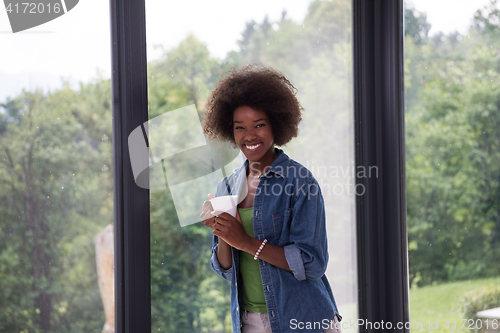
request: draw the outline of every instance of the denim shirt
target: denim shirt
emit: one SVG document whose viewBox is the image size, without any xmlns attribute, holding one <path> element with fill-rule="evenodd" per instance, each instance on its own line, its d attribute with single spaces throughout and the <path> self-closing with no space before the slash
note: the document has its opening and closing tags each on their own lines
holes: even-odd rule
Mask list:
<svg viewBox="0 0 500 333">
<path fill-rule="evenodd" d="M 309 170 L 297 162 L 291 159 L 281 150 L 277 149 L 278 155 L 270 169 L 260 178 L 254 198 L 253 223 L 255 238 L 284 248 L 285 256 L 291 272 L 284 270 L 259 259 L 259 264 L 272 333 L 281 333 L 302 331 L 323 333 L 337 314 L 341 320 L 331 288 L 325 275 L 328 259 L 324 202 L 318 183 Z M 232 266 L 226 270 L 220 266 L 217 257 L 218 237 L 214 235 L 211 262 L 212 269 L 223 278 L 231 282 L 231 313 L 234 333 L 241 333 L 241 278 L 239 272 L 239 250 L 232 248 Z M 238 194 L 240 203 L 247 194 L 246 181 L 246 171 L 248 167 L 248 159 L 242 166 L 219 182 L 215 196 Z"/>
</svg>

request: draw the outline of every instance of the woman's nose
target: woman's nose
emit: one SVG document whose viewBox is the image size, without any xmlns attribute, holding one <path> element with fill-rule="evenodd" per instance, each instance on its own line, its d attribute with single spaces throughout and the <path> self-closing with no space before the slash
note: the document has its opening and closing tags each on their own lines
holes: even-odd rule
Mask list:
<svg viewBox="0 0 500 333">
<path fill-rule="evenodd" d="M 246 131 L 245 135 L 245 139 L 250 140 L 254 139 L 256 136 L 256 135 L 253 129 L 250 129 Z"/>
</svg>

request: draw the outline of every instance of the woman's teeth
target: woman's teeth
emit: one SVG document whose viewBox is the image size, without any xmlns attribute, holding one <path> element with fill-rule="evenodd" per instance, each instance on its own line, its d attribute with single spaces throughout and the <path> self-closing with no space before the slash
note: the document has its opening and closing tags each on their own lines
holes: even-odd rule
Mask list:
<svg viewBox="0 0 500 333">
<path fill-rule="evenodd" d="M 252 150 L 254 150 L 260 146 L 262 144 L 257 144 L 252 146 L 246 145 L 247 149 Z"/>
</svg>

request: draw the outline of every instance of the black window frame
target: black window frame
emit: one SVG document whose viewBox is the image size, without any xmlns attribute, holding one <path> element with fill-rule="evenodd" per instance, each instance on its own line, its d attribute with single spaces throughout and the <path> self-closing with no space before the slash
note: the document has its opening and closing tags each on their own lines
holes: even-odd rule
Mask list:
<svg viewBox="0 0 500 333">
<path fill-rule="evenodd" d="M 352 0 L 354 117 L 355 127 L 355 157 L 356 167 L 378 166 L 378 178 L 358 178 L 355 183 L 363 185 L 366 190 L 365 194 L 356 198 L 358 287 L 358 317 L 372 323 L 409 323 L 408 265 L 406 214 L 404 115 L 404 15 L 403 0 Z M 132 172 L 128 150 L 128 133 L 148 120 L 145 0 L 110 0 L 112 70 L 114 194 L 115 280 L 115 332 L 151 332 L 150 214 L 149 191 L 136 186 Z M 376 331 L 359 325 L 359 331 Z M 404 328 L 390 331 L 410 331 Z"/>
<path fill-rule="evenodd" d="M 355 159 L 356 167 L 362 167 L 368 170 L 370 166 L 378 166 L 378 178 L 358 178 L 355 184 L 362 184 L 367 192 L 362 196 L 358 196 L 356 201 L 357 223 L 358 292 L 358 317 L 370 323 L 391 323 L 393 328 L 399 323 L 409 323 L 409 295 L 406 206 L 405 140 L 404 128 L 404 0 L 352 0 L 353 44 L 354 117 L 355 127 Z M 359 330 L 368 332 L 391 329 L 372 329 L 366 325 Z M 403 326 L 398 332 L 410 331 Z"/>
<path fill-rule="evenodd" d="M 130 333 L 151 331 L 150 242 L 150 215 L 149 190 L 138 187 L 134 182 L 128 147 L 128 136 L 135 128 L 148 121 L 146 39 L 145 8 L 145 0 L 110 0 L 112 79 L 112 103 L 114 194 L 114 242 L 115 308 L 115 332 L 123 332 Z"/>
</svg>

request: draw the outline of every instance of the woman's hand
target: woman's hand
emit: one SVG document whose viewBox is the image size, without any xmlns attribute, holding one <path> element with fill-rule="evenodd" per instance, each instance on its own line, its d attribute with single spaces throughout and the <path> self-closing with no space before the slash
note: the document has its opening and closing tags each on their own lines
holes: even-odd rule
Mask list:
<svg viewBox="0 0 500 333">
<path fill-rule="evenodd" d="M 228 213 L 212 212 L 212 207 L 210 202 L 205 201 L 201 216 L 203 220 L 202 221 L 206 226 L 214 230 L 213 234 L 219 237 L 219 244 L 217 252 L 217 258 L 222 268 L 229 269 L 232 265 L 232 255 L 230 246 L 254 255 L 262 242 L 255 238 L 248 236 L 245 232 L 238 209 L 235 218 Z M 259 258 L 275 266 L 286 270 L 291 271 L 285 257 L 283 247 L 278 247 L 267 243 L 259 257 Z M 206 218 L 212 214 L 217 214 L 219 215 L 203 219 L 204 215 Z M 210 193 L 207 198 L 214 198 Z"/>
<path fill-rule="evenodd" d="M 209 201 L 205 201 L 203 204 L 202 211 L 200 215 L 201 220 L 202 218 L 202 223 L 206 226 L 212 229 L 216 228 L 215 227 L 215 217 L 211 213 L 213 209 L 211 204 L 210 201 Z M 213 196 L 212 196 L 209 192 L 208 197 L 209 200 L 213 198 L 215 197 Z"/>
<path fill-rule="evenodd" d="M 241 251 L 251 238 L 251 237 L 247 235 L 244 229 L 239 212 L 237 211 L 236 218 L 227 213 L 220 213 L 215 219 L 215 226 L 213 234 L 219 237 L 231 246 Z"/>
</svg>

